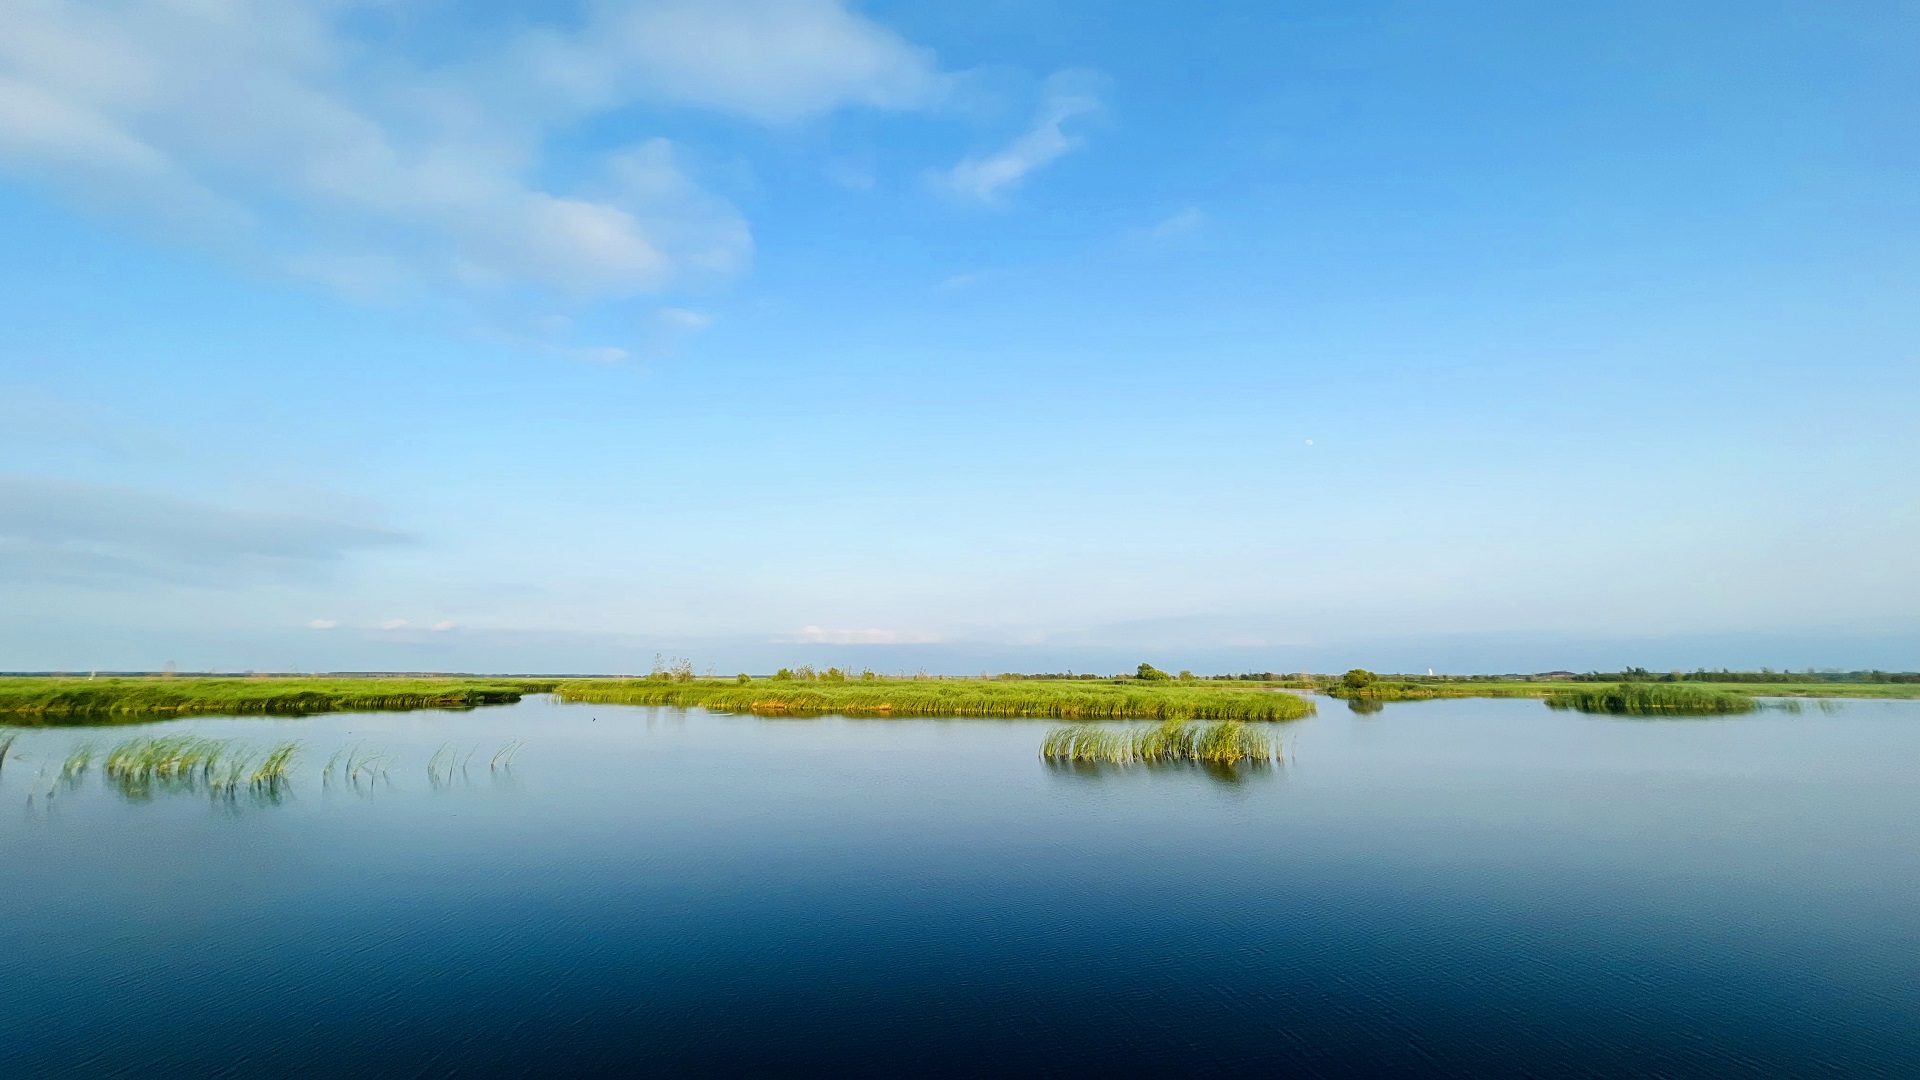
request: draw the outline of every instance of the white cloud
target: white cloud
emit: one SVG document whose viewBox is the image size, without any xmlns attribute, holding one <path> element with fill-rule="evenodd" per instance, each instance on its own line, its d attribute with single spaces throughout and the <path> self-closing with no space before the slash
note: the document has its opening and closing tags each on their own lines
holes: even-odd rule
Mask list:
<svg viewBox="0 0 1920 1080">
<path fill-rule="evenodd" d="M 560 350 L 560 354 L 591 363 L 612 365 L 624 363 L 632 357 L 629 350 L 614 346 L 588 346 L 576 348 Z"/>
<path fill-rule="evenodd" d="M 704 329 L 712 324 L 712 317 L 704 313 L 682 308 L 663 308 L 657 312 L 656 316 L 662 324 L 670 329 L 682 332 L 696 332 Z"/>
<path fill-rule="evenodd" d="M 429 629 L 435 632 L 445 632 L 453 630 L 455 625 L 451 620 L 441 620 L 432 624 Z"/>
<path fill-rule="evenodd" d="M 899 644 L 932 642 L 938 638 L 923 634 L 876 628 L 854 629 L 835 629 L 809 625 L 802 628 L 796 640 L 808 643 L 841 644 Z"/>
<path fill-rule="evenodd" d="M 877 179 L 870 163 L 858 162 L 845 159 L 840 159 L 828 163 L 824 170 L 825 177 L 834 184 L 849 191 L 864 192 L 873 190 L 877 185 Z"/>
<path fill-rule="evenodd" d="M 1191 233 L 1206 223 L 1206 215 L 1196 207 L 1187 207 L 1160 222 L 1148 231 L 1153 238 L 1167 238 Z"/>
<path fill-rule="evenodd" d="M 312 620 L 307 624 L 309 628 L 316 630 L 328 630 L 336 628 L 341 624 L 336 620 L 321 618 L 317 618 Z"/>
<path fill-rule="evenodd" d="M 833 0 L 657 0 L 639 3 L 592 2 L 575 30 L 536 29 L 488 43 L 432 70 L 409 62 L 365 26 L 391 14 L 376 0 L 148 0 L 138 3 L 8 0 L 0 5 L 0 167 L 37 178 L 65 194 L 133 209 L 208 243 L 245 245 L 284 270 L 369 296 L 433 284 L 477 288 L 529 283 L 596 296 L 649 291 L 690 276 L 737 273 L 752 256 L 747 224 L 730 204 L 699 189 L 664 139 L 651 139 L 563 170 L 580 178 L 569 191 L 543 183 L 544 141 L 553 131 L 644 100 L 722 110 L 766 122 L 789 123 L 845 106 L 911 108 L 933 101 L 944 84 L 930 54 Z"/>
<path fill-rule="evenodd" d="M 1030 128 L 1005 148 L 985 156 L 969 156 L 936 178 L 940 186 L 966 198 L 994 204 L 1007 191 L 1018 186 L 1030 172 L 1085 144 L 1083 139 L 1067 131 L 1064 126 L 1074 119 L 1098 113 L 1102 108 L 1097 77 L 1085 71 L 1065 71 L 1053 75 L 1046 84 L 1042 104 Z"/>
<path fill-rule="evenodd" d="M 379 629 L 389 631 L 403 629 L 409 625 L 407 620 L 403 618 L 389 618 L 378 623 Z"/>
<path fill-rule="evenodd" d="M 583 104 L 602 105 L 643 97 L 715 109 L 770 123 L 792 123 L 848 104 L 896 110 L 922 106 L 941 95 L 947 86 L 930 53 L 850 10 L 839 0 L 659 0 L 637 3 L 596 0 L 578 33 L 543 32 L 531 36 L 525 53 L 539 76 Z"/>
</svg>

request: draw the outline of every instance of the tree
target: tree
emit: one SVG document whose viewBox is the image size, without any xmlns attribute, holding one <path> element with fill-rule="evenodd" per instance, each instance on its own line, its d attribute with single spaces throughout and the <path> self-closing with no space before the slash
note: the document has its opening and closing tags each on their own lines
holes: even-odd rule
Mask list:
<svg viewBox="0 0 1920 1080">
<path fill-rule="evenodd" d="M 1148 663 L 1143 663 L 1138 665 L 1135 678 L 1144 681 L 1166 681 L 1172 677 L 1167 673 L 1154 667 Z"/>
<path fill-rule="evenodd" d="M 1374 673 L 1365 669 L 1357 668 L 1348 671 L 1342 678 L 1342 682 L 1345 687 L 1356 690 L 1362 689 L 1372 684 L 1377 678 Z"/>
</svg>

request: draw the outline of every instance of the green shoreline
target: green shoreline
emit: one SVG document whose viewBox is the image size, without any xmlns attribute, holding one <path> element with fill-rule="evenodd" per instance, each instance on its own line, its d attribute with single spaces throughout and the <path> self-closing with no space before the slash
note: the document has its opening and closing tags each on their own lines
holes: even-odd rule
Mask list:
<svg viewBox="0 0 1920 1080">
<path fill-rule="evenodd" d="M 518 701 L 527 694 L 551 691 L 557 680 L 485 679 L 481 678 L 411 679 L 345 678 L 315 679 L 286 677 L 90 679 L 35 677 L 0 678 L 0 723 L 133 723 L 159 717 L 215 714 L 297 716 L 349 711 L 459 710 Z"/>
<path fill-rule="evenodd" d="M 766 715 L 942 716 L 1098 720 L 1106 719 L 1287 721 L 1315 713 L 1313 701 L 1274 682 L 1201 679 L 894 678 L 798 679 L 527 678 L 338 676 L 158 677 L 75 678 L 24 675 L 0 677 L 0 724 L 110 724 L 189 715 L 314 715 L 333 712 L 432 709 L 456 710 L 517 702 L 528 694 L 551 693 L 568 702 L 692 707 Z M 1470 697 L 1576 700 L 1599 697 L 1615 688 L 1588 680 L 1512 680 L 1385 677 L 1357 689 L 1330 677 L 1315 677 L 1315 690 L 1356 704 Z M 1619 685 L 1637 687 L 1683 687 L 1744 700 L 1760 697 L 1920 699 L 1920 684 L 1855 682 L 1707 683 L 1634 682 Z"/>
</svg>

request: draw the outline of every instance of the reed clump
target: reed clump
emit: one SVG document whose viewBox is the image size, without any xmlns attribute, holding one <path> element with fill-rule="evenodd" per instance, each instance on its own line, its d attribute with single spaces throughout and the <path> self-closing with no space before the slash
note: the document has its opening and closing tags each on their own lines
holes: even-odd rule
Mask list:
<svg viewBox="0 0 1920 1080">
<path fill-rule="evenodd" d="M 1195 763 L 1216 764 L 1266 763 L 1280 760 L 1280 751 L 1270 735 L 1239 720 L 1204 722 L 1174 720 L 1151 726 L 1123 728 L 1087 723 L 1067 725 L 1051 730 L 1044 739 L 1039 756 L 1053 762 L 1127 765 L 1136 764 Z"/>
<path fill-rule="evenodd" d="M 91 768 L 96 751 L 94 745 L 89 742 L 82 742 L 70 749 L 63 761 L 60 777 L 71 784 L 80 780 Z"/>
<path fill-rule="evenodd" d="M 223 762 L 230 765 L 238 759 L 229 740 L 190 736 L 131 739 L 109 750 L 103 760 L 103 771 L 108 779 L 128 795 L 145 795 L 157 786 L 191 789 L 203 786 L 217 788 Z"/>
<path fill-rule="evenodd" d="M 1154 720 L 1289 721 L 1313 714 L 1314 703 L 1297 694 L 1260 688 L 1130 682 L 1122 684 L 1073 681 L 877 680 L 839 683 L 798 683 L 782 681 L 676 683 L 634 680 L 582 680 L 561 682 L 553 692 L 564 701 L 611 704 L 659 705 L 762 714 L 885 716 L 1030 717 L 1070 720 L 1150 719 Z"/>
<path fill-rule="evenodd" d="M 23 677 L 0 679 L 0 714 L 13 723 L 114 723 L 161 715 L 310 715 L 330 712 L 429 709 L 462 709 L 517 702 L 526 694 L 549 692 L 556 682 L 548 680 L 335 678 L 331 679 L 272 678 L 268 679 L 181 678 L 175 679 L 71 679 Z"/>
<path fill-rule="evenodd" d="M 232 740 L 190 736 L 131 739 L 110 749 L 101 761 L 106 778 L 128 796 L 145 797 L 156 788 L 203 791 L 231 795 L 243 789 L 276 796 L 286 787 L 299 752 L 299 742 L 286 742 L 273 747 L 258 761 L 243 747 Z M 90 747 L 82 758 L 70 755 L 67 766 L 83 772 L 91 756 Z"/>
<path fill-rule="evenodd" d="M 1610 686 L 1564 690 L 1553 693 L 1546 700 L 1549 707 L 1593 713 L 1642 716 L 1707 715 L 1728 715 L 1752 712 L 1759 706 L 1754 698 L 1748 695 L 1683 683 L 1635 683 Z"/>
<path fill-rule="evenodd" d="M 299 742 L 287 742 L 274 747 L 250 773 L 248 782 L 250 787 L 256 790 L 277 791 L 288 782 L 290 771 L 299 751 Z"/>
</svg>

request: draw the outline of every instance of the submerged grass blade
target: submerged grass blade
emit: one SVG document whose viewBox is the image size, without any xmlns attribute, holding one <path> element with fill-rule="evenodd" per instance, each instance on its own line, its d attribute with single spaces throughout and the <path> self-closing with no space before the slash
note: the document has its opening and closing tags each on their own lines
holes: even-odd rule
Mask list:
<svg viewBox="0 0 1920 1080">
<path fill-rule="evenodd" d="M 494 754 L 490 762 L 490 769 L 501 769 L 510 768 L 518 754 L 526 745 L 525 740 L 515 739 L 506 744 Z"/>
<path fill-rule="evenodd" d="M 71 748 L 64 760 L 60 776 L 70 782 L 79 780 L 90 769 L 96 752 L 93 743 L 83 742 Z"/>
</svg>

